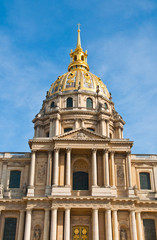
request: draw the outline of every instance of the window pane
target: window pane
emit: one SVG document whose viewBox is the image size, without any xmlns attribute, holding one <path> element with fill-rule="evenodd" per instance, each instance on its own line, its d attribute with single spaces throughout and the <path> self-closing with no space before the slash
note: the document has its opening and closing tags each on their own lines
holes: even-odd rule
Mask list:
<svg viewBox="0 0 157 240">
<path fill-rule="evenodd" d="M 144 230 L 145 240 L 156 240 L 156 234 L 155 225 L 155 221 L 152 219 L 145 219 L 143 220 Z"/>
<path fill-rule="evenodd" d="M 91 98 L 87 98 L 87 102 L 86 105 L 87 103 L 87 108 L 93 108 L 93 102 Z"/>
<path fill-rule="evenodd" d="M 140 173 L 140 188 L 143 189 L 151 189 L 150 180 L 150 174 L 148 173 Z"/>
<path fill-rule="evenodd" d="M 52 102 L 51 104 L 51 108 L 54 108 L 55 106 L 55 102 Z"/>
<path fill-rule="evenodd" d="M 64 131 L 64 133 L 68 132 L 72 130 L 72 128 L 65 128 Z"/>
<path fill-rule="evenodd" d="M 20 187 L 20 183 L 21 171 L 11 171 L 10 174 L 10 179 L 9 188 L 19 188 Z"/>
<path fill-rule="evenodd" d="M 5 221 L 4 229 L 3 240 L 15 240 L 16 229 L 16 225 L 17 219 L 15 218 L 6 218 Z"/>
<path fill-rule="evenodd" d="M 73 190 L 88 190 L 88 173 L 84 172 L 80 172 L 82 171 L 78 172 L 74 172 L 73 175 Z"/>
<path fill-rule="evenodd" d="M 73 99 L 72 98 L 68 98 L 67 101 L 67 108 L 73 107 Z"/>
</svg>

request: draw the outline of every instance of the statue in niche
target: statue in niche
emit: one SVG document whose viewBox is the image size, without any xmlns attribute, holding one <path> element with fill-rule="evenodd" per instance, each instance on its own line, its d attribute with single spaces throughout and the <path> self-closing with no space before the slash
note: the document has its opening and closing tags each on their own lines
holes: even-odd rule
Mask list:
<svg viewBox="0 0 157 240">
<path fill-rule="evenodd" d="M 127 233 L 126 229 L 122 228 L 120 230 L 120 240 L 127 240 Z"/>
<path fill-rule="evenodd" d="M 37 178 L 39 183 L 43 183 L 45 174 L 46 172 L 45 165 L 38 165 L 38 169 Z"/>
<path fill-rule="evenodd" d="M 36 226 L 34 229 L 33 240 L 40 240 L 41 238 L 41 230 L 39 226 Z"/>
</svg>

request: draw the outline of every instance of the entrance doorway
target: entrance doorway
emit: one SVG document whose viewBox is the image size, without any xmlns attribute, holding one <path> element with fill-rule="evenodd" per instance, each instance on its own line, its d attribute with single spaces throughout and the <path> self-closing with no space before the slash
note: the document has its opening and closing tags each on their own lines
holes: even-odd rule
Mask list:
<svg viewBox="0 0 157 240">
<path fill-rule="evenodd" d="M 72 229 L 72 240 L 89 240 L 89 227 L 87 226 L 73 226 Z"/>
</svg>

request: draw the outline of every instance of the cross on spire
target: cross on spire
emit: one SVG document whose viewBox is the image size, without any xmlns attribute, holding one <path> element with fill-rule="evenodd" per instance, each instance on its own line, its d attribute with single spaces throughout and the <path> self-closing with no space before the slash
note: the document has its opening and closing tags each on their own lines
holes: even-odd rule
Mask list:
<svg viewBox="0 0 157 240">
<path fill-rule="evenodd" d="M 77 26 L 78 24 L 78 30 L 80 30 L 80 25 L 82 24 L 78 23 Z"/>
</svg>

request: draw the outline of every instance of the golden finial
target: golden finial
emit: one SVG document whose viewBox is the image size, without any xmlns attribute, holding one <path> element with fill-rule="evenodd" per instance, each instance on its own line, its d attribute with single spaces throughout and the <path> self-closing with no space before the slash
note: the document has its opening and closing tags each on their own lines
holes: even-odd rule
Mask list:
<svg viewBox="0 0 157 240">
<path fill-rule="evenodd" d="M 77 29 L 78 33 L 77 42 L 77 46 L 75 46 L 81 48 L 81 44 L 80 33 L 80 26 L 81 24 L 80 23 L 76 25 L 78 25 L 78 31 Z"/>
</svg>

